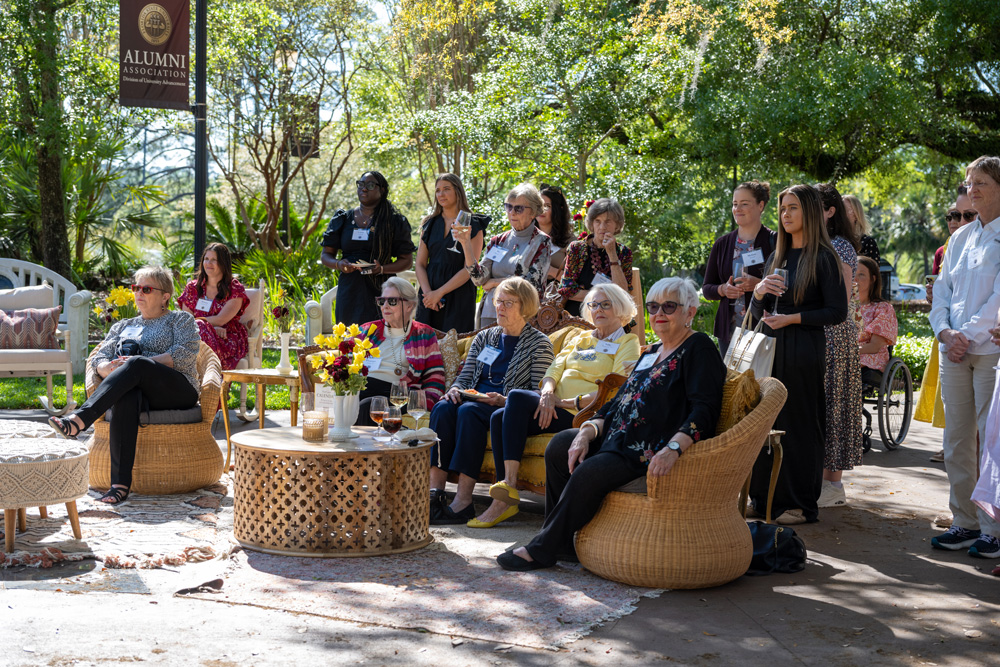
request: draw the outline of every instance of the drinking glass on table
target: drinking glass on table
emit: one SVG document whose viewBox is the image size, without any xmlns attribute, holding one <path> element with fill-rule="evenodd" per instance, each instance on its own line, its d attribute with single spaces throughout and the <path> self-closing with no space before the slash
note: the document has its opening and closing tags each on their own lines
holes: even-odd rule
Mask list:
<svg viewBox="0 0 1000 667">
<path fill-rule="evenodd" d="M 390 405 L 387 410 L 383 419 L 383 427 L 391 436 L 389 441 L 393 443 L 397 442 L 396 435 L 400 430 L 402 426 L 402 418 L 400 408 L 394 405 Z"/>
<path fill-rule="evenodd" d="M 375 436 L 378 436 L 382 434 L 382 425 L 388 407 L 387 400 L 384 396 L 374 396 L 370 404 L 370 417 L 378 426 Z"/>
<path fill-rule="evenodd" d="M 788 273 L 787 269 L 782 268 L 774 269 L 774 274 L 778 276 L 782 281 L 784 288 L 787 289 L 787 285 Z M 780 296 L 776 296 L 774 310 L 771 315 L 779 315 L 777 306 Z M 784 289 L 783 290 L 782 294 L 784 293 Z"/>
<path fill-rule="evenodd" d="M 403 381 L 392 385 L 389 398 L 391 404 L 400 408 L 408 403 L 408 398 L 407 385 Z"/>
<path fill-rule="evenodd" d="M 453 232 L 462 233 L 471 230 L 471 213 L 463 210 L 458 213 L 452 225 Z M 454 244 L 448 249 L 451 251 L 457 253 L 462 253 L 463 251 L 459 246 L 459 242 L 453 233 Z"/>
<path fill-rule="evenodd" d="M 427 412 L 425 391 L 421 389 L 410 389 L 408 394 L 407 413 L 414 418 L 416 424 L 415 428 L 419 428 L 419 421 Z"/>
</svg>

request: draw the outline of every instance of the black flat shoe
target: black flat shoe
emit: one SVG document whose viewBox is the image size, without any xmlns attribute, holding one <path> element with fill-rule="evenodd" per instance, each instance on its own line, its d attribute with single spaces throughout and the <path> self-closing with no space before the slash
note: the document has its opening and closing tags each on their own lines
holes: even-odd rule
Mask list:
<svg viewBox="0 0 1000 667">
<path fill-rule="evenodd" d="M 508 571 L 526 572 L 540 569 L 544 569 L 550 566 L 542 564 L 537 561 L 528 561 L 513 553 L 513 551 L 508 551 L 499 555 L 496 559 L 501 568 Z"/>
<path fill-rule="evenodd" d="M 448 505 L 443 505 L 440 512 L 437 517 L 431 516 L 430 525 L 455 525 L 459 524 L 464 525 L 471 519 L 475 518 L 476 514 L 474 504 L 470 503 L 467 507 L 457 512 L 453 511 Z"/>
</svg>

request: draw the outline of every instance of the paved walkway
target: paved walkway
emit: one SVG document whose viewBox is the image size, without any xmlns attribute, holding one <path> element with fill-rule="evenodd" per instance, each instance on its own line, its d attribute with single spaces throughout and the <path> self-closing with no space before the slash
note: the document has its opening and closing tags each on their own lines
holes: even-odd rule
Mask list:
<svg viewBox="0 0 1000 667">
<path fill-rule="evenodd" d="M 434 634 L 335 621 L 337 600 L 330 600 L 330 617 L 290 613 L 269 607 L 267 598 L 250 607 L 171 596 L 175 590 L 213 579 L 223 566 L 216 562 L 148 572 L 101 571 L 100 564 L 75 564 L 47 571 L 0 572 L 0 665 L 77 665 L 130 663 L 191 665 L 292 665 L 319 660 L 324 664 L 533 665 L 621 664 L 752 665 L 818 664 L 823 665 L 968 665 L 998 664 L 1000 652 L 1000 579 L 989 574 L 1000 561 L 979 560 L 957 553 L 930 550 L 933 517 L 947 513 L 947 485 L 942 464 L 930 464 L 927 457 L 940 446 L 940 431 L 916 422 L 904 447 L 895 452 L 871 451 L 863 467 L 845 475 L 851 506 L 822 512 L 820 523 L 799 528 L 811 556 L 804 573 L 742 579 L 715 589 L 665 592 L 660 598 L 642 600 L 633 613 L 556 652 L 458 640 Z M 288 412 L 268 413 L 269 425 L 288 425 Z"/>
</svg>

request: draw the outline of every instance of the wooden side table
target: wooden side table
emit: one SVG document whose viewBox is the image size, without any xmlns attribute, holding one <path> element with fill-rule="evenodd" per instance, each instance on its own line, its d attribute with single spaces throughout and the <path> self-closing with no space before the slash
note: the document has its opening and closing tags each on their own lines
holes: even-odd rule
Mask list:
<svg viewBox="0 0 1000 667">
<path fill-rule="evenodd" d="M 297 424 L 298 403 L 300 388 L 300 379 L 297 371 L 293 370 L 288 374 L 281 374 L 275 369 L 236 369 L 223 371 L 223 379 L 221 389 L 221 394 L 223 402 L 223 415 L 227 444 L 227 454 L 224 470 L 229 471 L 232 448 L 228 404 L 229 387 L 233 382 L 255 384 L 257 389 L 256 398 L 256 407 L 259 417 L 259 428 L 264 429 L 266 386 L 271 385 L 279 386 L 284 385 L 289 387 L 291 407 L 291 424 L 294 428 Z"/>
<path fill-rule="evenodd" d="M 232 437 L 235 447 L 234 504 L 234 536 L 244 547 L 273 554 L 318 557 L 370 556 L 400 553 L 422 548 L 433 540 L 429 532 L 429 442 L 412 447 L 372 437 L 373 427 L 354 427 L 362 436 L 349 442 L 309 442 L 302 440 L 301 428 L 284 428 L 240 432 Z"/>
</svg>

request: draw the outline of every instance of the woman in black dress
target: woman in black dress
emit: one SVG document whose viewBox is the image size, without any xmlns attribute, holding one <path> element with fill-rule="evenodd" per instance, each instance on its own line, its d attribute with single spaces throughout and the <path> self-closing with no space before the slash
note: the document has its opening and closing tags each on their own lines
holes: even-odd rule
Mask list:
<svg viewBox="0 0 1000 667">
<path fill-rule="evenodd" d="M 416 321 L 430 326 L 440 331 L 456 330 L 459 334 L 473 331 L 475 327 L 476 288 L 465 268 L 464 253 L 450 231 L 460 211 L 471 212 L 462 182 L 455 174 L 446 173 L 438 176 L 435 183 L 435 195 L 436 205 L 434 211 L 423 220 L 415 267 L 420 291 L 416 316 Z M 471 225 L 472 246 L 477 257 L 481 254 L 484 241 L 484 232 L 492 218 L 484 215 L 472 214 Z"/>
<path fill-rule="evenodd" d="M 359 324 L 380 319 L 381 313 L 374 300 L 379 296 L 383 282 L 389 276 L 409 269 L 413 265 L 412 255 L 415 249 L 411 240 L 411 229 L 406 217 L 399 213 L 387 198 L 389 186 L 384 176 L 376 171 L 368 171 L 356 182 L 359 206 L 349 211 L 341 209 L 336 212 L 321 239 L 322 248 L 321 263 L 340 272 L 335 310 L 335 321 L 347 324 Z M 341 251 L 341 258 L 337 258 L 337 251 Z"/>
<path fill-rule="evenodd" d="M 830 241 L 818 193 L 808 185 L 794 185 L 779 195 L 779 225 L 776 250 L 768 261 L 768 274 L 755 288 L 750 311 L 755 318 L 763 318 L 765 334 L 776 337 L 775 355 L 772 375 L 786 385 L 788 398 L 773 427 L 786 432 L 783 441 L 784 458 L 774 495 L 774 512 L 778 523 L 788 525 L 817 521 L 818 515 L 817 502 L 821 492 L 825 447 L 825 401 L 826 341 L 824 326 L 842 323 L 848 315 L 847 295 L 839 259 Z M 772 455 L 764 450 L 755 462 L 750 493 L 757 514 L 766 506 Z M 787 270 L 787 284 L 774 272 L 779 268 Z"/>
</svg>

